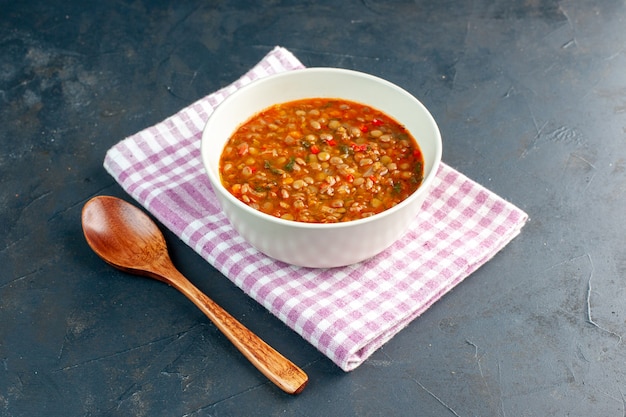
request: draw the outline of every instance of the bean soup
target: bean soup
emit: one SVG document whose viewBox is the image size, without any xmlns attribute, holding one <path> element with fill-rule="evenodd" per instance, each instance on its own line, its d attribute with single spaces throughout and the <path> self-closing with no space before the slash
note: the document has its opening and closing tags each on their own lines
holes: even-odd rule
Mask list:
<svg viewBox="0 0 626 417">
<path fill-rule="evenodd" d="M 384 113 L 369 106 L 341 99 L 313 98 L 277 104 L 259 113 L 240 126 L 227 142 L 220 159 L 220 174 L 223 185 L 237 198 L 253 208 L 282 219 L 314 223 L 344 222 L 368 217 L 390 208 L 404 200 L 419 187 L 423 179 L 423 156 L 415 138 L 400 124 Z"/>
</svg>

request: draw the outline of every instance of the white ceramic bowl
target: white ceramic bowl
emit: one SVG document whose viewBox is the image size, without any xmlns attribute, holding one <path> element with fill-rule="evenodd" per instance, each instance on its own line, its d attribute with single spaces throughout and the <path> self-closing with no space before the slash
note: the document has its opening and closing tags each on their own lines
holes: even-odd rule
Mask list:
<svg viewBox="0 0 626 417">
<path fill-rule="evenodd" d="M 365 260 L 385 250 L 404 234 L 419 211 L 430 188 L 441 160 L 442 144 L 438 126 L 428 110 L 416 98 L 396 85 L 375 76 L 349 70 L 329 68 L 308 68 L 270 76 L 254 82 L 232 94 L 217 107 L 208 120 L 201 140 L 201 156 L 210 181 L 225 214 L 234 227 L 243 238 L 260 251 L 273 258 L 291 264 L 308 267 L 323 268 L 343 266 Z M 307 223 L 280 219 L 251 208 L 236 198 L 221 184 L 219 172 L 219 159 L 226 142 L 235 130 L 255 114 L 274 104 L 298 99 L 316 97 L 340 98 L 362 103 L 381 110 L 394 118 L 408 129 L 416 139 L 422 151 L 425 163 L 423 184 L 407 199 L 390 209 L 367 218 L 345 222 L 322 224 Z"/>
</svg>

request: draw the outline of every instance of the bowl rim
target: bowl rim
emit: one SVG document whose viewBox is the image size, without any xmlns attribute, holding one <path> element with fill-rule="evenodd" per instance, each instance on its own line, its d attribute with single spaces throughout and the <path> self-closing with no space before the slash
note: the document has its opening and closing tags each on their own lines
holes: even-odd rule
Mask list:
<svg viewBox="0 0 626 417">
<path fill-rule="evenodd" d="M 222 195 L 237 207 L 254 216 L 275 224 L 295 228 L 321 230 L 332 229 L 349 228 L 376 221 L 389 216 L 410 204 L 423 193 L 427 192 L 438 171 L 442 154 L 442 142 L 440 130 L 434 118 L 425 105 L 410 93 L 401 87 L 389 81 L 377 76 L 354 70 L 329 67 L 309 67 L 268 75 L 253 81 L 230 94 L 222 102 L 217 105 L 209 116 L 202 131 L 200 149 L 202 161 L 214 192 Z M 325 73 L 340 74 L 364 78 L 383 85 L 394 90 L 411 101 L 422 110 L 433 130 L 435 142 L 435 153 L 432 168 L 423 179 L 419 187 L 405 199 L 394 206 L 374 215 L 364 218 L 347 221 L 330 223 L 303 222 L 295 220 L 282 219 L 253 208 L 238 199 L 227 190 L 223 185 L 220 178 L 215 176 L 205 151 L 206 143 L 210 140 L 208 131 L 213 120 L 218 119 L 224 108 L 232 101 L 245 94 L 250 90 L 256 88 L 259 84 L 286 77 L 296 77 L 303 73 Z M 262 110 L 256 113 L 249 115 L 239 124 L 237 128 Z M 411 132 L 419 146 L 419 139 Z M 376 107 L 369 104 L 365 104 L 371 107 Z M 317 98 L 313 96 L 304 98 Z M 336 98 L 341 99 L 340 95 Z"/>
</svg>

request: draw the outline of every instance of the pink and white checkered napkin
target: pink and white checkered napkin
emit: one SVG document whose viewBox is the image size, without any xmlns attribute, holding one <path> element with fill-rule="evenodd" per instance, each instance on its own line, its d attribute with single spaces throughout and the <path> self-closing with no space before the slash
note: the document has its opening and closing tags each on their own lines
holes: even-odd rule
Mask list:
<svg viewBox="0 0 626 417">
<path fill-rule="evenodd" d="M 359 264 L 333 269 L 309 269 L 288 265 L 269 258 L 248 245 L 233 229 L 221 211 L 203 168 L 200 156 L 201 133 L 209 114 L 229 94 L 254 80 L 270 74 L 303 68 L 302 64 L 286 49 L 277 46 L 246 74 L 234 83 L 201 99 L 160 123 L 123 140 L 108 151 L 104 163 L 106 169 L 126 191 L 187 244 L 246 293 L 261 304 L 346 371 L 354 370 L 375 351 L 451 289 L 493 256 L 520 232 L 527 219 L 526 213 L 443 163 L 423 209 L 406 235 L 383 253 Z"/>
</svg>

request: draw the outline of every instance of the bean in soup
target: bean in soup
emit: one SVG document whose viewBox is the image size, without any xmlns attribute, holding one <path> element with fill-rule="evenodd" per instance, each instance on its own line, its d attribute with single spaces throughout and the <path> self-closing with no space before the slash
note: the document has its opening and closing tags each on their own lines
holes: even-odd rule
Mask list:
<svg viewBox="0 0 626 417">
<path fill-rule="evenodd" d="M 237 198 L 253 208 L 283 219 L 315 223 L 325 223 L 349 221 L 368 217 L 390 208 L 404 200 L 419 187 L 423 179 L 423 157 L 417 142 L 403 126 L 382 112 L 365 105 L 346 100 L 314 98 L 294 101 L 275 105 L 259 113 L 239 127 L 226 144 L 220 159 L 220 172 L 222 184 Z"/>
</svg>

